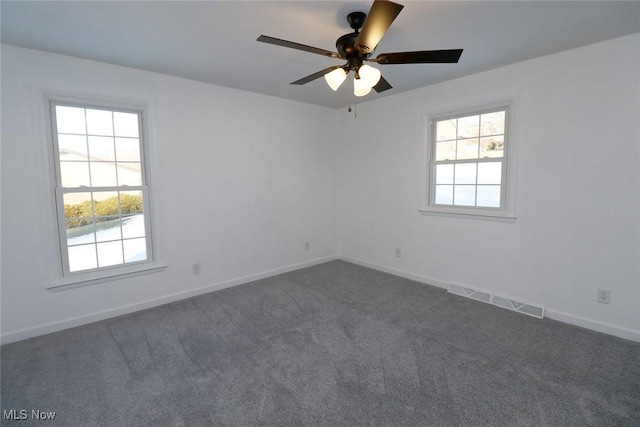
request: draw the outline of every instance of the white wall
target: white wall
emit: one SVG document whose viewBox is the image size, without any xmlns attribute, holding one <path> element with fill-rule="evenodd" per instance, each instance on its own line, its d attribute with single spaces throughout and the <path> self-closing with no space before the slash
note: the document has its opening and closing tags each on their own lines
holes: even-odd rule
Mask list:
<svg viewBox="0 0 640 427">
<path fill-rule="evenodd" d="M 337 230 L 339 255 L 353 261 L 442 286 L 452 281 L 546 305 L 550 317 L 640 341 L 640 35 L 627 37 L 482 73 L 359 105 L 357 119 L 343 111 L 336 113 L 340 143 L 337 147 Z M 426 116 L 512 99 L 515 103 L 517 152 L 516 221 L 509 223 L 418 214 L 426 137 Z M 611 289 L 611 305 L 596 304 L 596 288 Z M 402 248 L 402 258 L 394 257 L 394 248 Z"/>
<path fill-rule="evenodd" d="M 333 120 L 333 110 L 126 68 L 18 48 L 2 46 L 2 283 L 1 330 L 4 343 L 123 313 L 281 271 L 318 262 L 334 255 L 334 138 L 326 124 Z M 162 272 L 91 286 L 55 292 L 45 289 L 56 280 L 57 266 L 54 211 L 45 133 L 43 92 L 149 104 L 152 123 L 152 200 L 159 225 L 157 235 L 161 258 L 169 267 Z M 191 264 L 200 260 L 202 274 L 192 275 Z M 310 242 L 310 251 L 303 250 L 306 241 Z"/>
</svg>

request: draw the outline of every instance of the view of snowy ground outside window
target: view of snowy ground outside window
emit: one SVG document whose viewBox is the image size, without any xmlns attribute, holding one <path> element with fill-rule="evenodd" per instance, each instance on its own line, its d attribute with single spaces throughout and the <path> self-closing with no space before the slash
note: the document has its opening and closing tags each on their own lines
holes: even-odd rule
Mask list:
<svg viewBox="0 0 640 427">
<path fill-rule="evenodd" d="M 144 215 L 139 214 L 124 218 L 95 224 L 95 231 L 93 224 L 69 229 L 67 243 L 68 243 L 70 271 L 80 271 L 121 264 L 147 260 Z"/>
</svg>

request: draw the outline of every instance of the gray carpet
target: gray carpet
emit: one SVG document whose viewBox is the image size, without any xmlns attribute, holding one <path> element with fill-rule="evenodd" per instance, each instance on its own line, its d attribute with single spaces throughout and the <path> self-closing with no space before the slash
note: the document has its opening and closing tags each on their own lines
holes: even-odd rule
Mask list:
<svg viewBox="0 0 640 427">
<path fill-rule="evenodd" d="M 336 261 L 121 317 L 8 345 L 2 346 L 2 409 L 55 411 L 55 422 L 3 420 L 3 425 L 136 426 L 218 426 L 289 425 L 449 426 L 640 426 L 640 344 L 548 320 L 540 320 L 449 294 L 442 290 L 343 262 Z"/>
</svg>

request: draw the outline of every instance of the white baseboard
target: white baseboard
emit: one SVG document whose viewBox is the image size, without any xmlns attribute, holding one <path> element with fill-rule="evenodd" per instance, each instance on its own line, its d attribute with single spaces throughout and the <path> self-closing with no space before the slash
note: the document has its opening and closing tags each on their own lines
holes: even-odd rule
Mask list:
<svg viewBox="0 0 640 427">
<path fill-rule="evenodd" d="M 640 331 L 585 318 L 556 310 L 547 307 L 545 310 L 545 317 L 565 323 L 604 333 L 633 341 L 640 342 Z M 358 265 L 394 275 L 416 281 L 422 283 L 447 289 L 450 282 L 411 273 L 391 267 L 373 263 L 343 255 L 339 255 L 338 259 Z"/>
<path fill-rule="evenodd" d="M 338 259 L 338 256 L 328 256 L 287 266 L 229 280 L 186 291 L 171 294 L 98 312 L 66 319 L 2 334 L 0 338 L 0 344 L 7 344 L 43 335 L 124 315 L 204 294 L 281 274 L 324 263 Z"/>
<path fill-rule="evenodd" d="M 372 269 L 419 282 L 422 283 L 442 288 L 446 290 L 450 283 L 437 279 L 419 275 L 396 269 L 392 267 L 382 265 L 368 262 L 360 259 L 342 255 L 336 257 L 341 260 Z"/>
<path fill-rule="evenodd" d="M 596 331 L 633 341 L 640 342 L 640 331 L 614 325 L 607 323 L 585 318 L 567 313 L 552 309 L 547 308 L 545 312 L 545 316 L 551 319 Z"/>
</svg>

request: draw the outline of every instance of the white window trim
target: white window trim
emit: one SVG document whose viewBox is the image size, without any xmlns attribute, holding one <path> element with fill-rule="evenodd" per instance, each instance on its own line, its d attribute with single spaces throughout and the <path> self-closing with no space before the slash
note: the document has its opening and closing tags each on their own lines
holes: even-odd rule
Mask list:
<svg viewBox="0 0 640 427">
<path fill-rule="evenodd" d="M 425 143 L 424 158 L 421 169 L 420 204 L 418 211 L 422 214 L 506 222 L 512 222 L 516 220 L 515 205 L 517 146 L 516 136 L 517 122 L 516 100 L 510 100 L 488 104 L 476 107 L 460 109 L 445 113 L 426 114 L 424 124 Z M 503 175 L 507 184 L 502 186 L 501 190 L 506 205 L 502 208 L 488 208 L 432 205 L 433 180 L 430 165 L 434 151 L 432 147 L 433 140 L 432 121 L 453 116 L 462 116 L 469 113 L 475 113 L 494 109 L 506 106 L 508 110 L 508 118 L 505 131 L 505 138 L 507 142 L 504 165 L 506 170 Z"/>
<path fill-rule="evenodd" d="M 149 141 L 152 137 L 152 120 L 151 107 L 141 103 L 127 103 L 111 99 L 60 95 L 46 91 L 38 91 L 44 99 L 44 119 L 49 164 L 51 165 L 50 175 L 53 205 L 51 209 L 53 221 L 56 225 L 55 241 L 57 258 L 57 273 L 53 283 L 46 285 L 47 289 L 54 291 L 92 285 L 162 271 L 168 266 L 165 262 L 160 261 L 158 246 L 159 236 L 150 182 L 153 182 L 152 174 L 154 157 L 150 148 Z M 67 261 L 64 258 L 66 252 L 62 249 L 65 244 L 62 240 L 63 234 L 60 230 L 59 216 L 57 212 L 61 198 L 55 194 L 60 191 L 57 180 L 58 175 L 59 159 L 55 149 L 51 108 L 51 102 L 55 102 L 86 107 L 93 106 L 119 110 L 134 110 L 142 112 L 141 128 L 142 162 L 145 179 L 142 190 L 145 194 L 146 225 L 150 238 L 148 242 L 148 247 L 151 255 L 147 261 L 129 264 L 112 266 L 94 270 L 65 273 L 64 265 Z"/>
<path fill-rule="evenodd" d="M 114 272 L 99 271 L 103 274 L 96 274 L 99 272 L 85 273 L 81 277 L 77 276 L 61 279 L 52 284 L 47 285 L 46 288 L 53 291 L 71 289 L 124 279 L 152 273 L 161 272 L 169 266 L 165 263 L 157 262 L 151 262 L 149 263 L 132 265 L 120 267 Z"/>
</svg>

